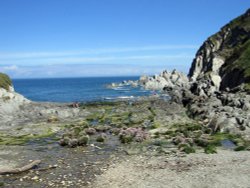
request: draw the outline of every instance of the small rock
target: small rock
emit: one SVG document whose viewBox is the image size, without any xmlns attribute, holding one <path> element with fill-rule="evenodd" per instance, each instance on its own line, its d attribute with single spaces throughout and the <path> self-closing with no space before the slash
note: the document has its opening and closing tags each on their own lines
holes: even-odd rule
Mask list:
<svg viewBox="0 0 250 188">
<path fill-rule="evenodd" d="M 59 121 L 58 117 L 54 116 L 50 116 L 52 117 L 49 117 L 47 121 L 50 123 L 54 123 Z"/>
<path fill-rule="evenodd" d="M 83 136 L 82 136 L 78 139 L 78 143 L 80 146 L 87 145 L 89 141 L 89 136 L 87 135 Z"/>
<path fill-rule="evenodd" d="M 245 111 L 250 110 L 250 103 L 246 102 L 244 102 L 242 109 Z"/>
<path fill-rule="evenodd" d="M 70 139 L 69 144 L 68 142 L 69 147 L 73 147 L 72 148 L 77 146 L 78 144 L 78 140 L 76 139 Z"/>
<path fill-rule="evenodd" d="M 61 146 L 65 146 L 69 144 L 70 139 L 67 137 L 62 138 L 59 142 L 59 143 Z"/>
<path fill-rule="evenodd" d="M 96 140 L 98 142 L 104 142 L 106 140 L 107 136 L 105 133 L 103 133 L 99 135 Z"/>
<path fill-rule="evenodd" d="M 89 135 L 93 135 L 96 134 L 96 130 L 93 128 L 87 128 L 86 130 L 85 128 L 85 133 Z"/>
<path fill-rule="evenodd" d="M 38 180 L 40 178 L 37 176 L 32 177 L 34 178 L 30 178 L 33 180 Z"/>
<path fill-rule="evenodd" d="M 120 131 L 120 129 L 118 128 L 112 128 L 110 132 L 115 135 L 118 135 Z"/>
<path fill-rule="evenodd" d="M 243 125 L 244 123 L 244 119 L 240 117 L 236 117 L 236 120 L 239 125 Z"/>
</svg>

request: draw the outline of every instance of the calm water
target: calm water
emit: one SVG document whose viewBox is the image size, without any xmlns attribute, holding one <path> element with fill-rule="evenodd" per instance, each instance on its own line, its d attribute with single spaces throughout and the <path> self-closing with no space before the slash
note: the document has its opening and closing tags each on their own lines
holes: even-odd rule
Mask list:
<svg viewBox="0 0 250 188">
<path fill-rule="evenodd" d="M 64 78 L 42 79 L 14 79 L 13 82 L 16 91 L 20 93 L 30 100 L 36 101 L 65 102 L 71 102 L 76 101 L 83 102 L 87 101 L 108 100 L 112 100 L 116 98 L 130 97 L 133 96 L 133 97 L 149 95 L 151 92 L 138 88 L 123 87 L 121 88 L 109 89 L 105 86 L 113 82 L 119 83 L 125 80 L 138 80 L 139 77 L 98 77 L 94 78 Z"/>
</svg>

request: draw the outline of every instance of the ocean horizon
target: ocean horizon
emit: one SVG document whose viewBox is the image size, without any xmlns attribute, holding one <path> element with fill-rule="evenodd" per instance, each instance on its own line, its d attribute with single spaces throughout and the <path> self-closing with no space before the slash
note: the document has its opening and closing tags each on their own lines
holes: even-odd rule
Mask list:
<svg viewBox="0 0 250 188">
<path fill-rule="evenodd" d="M 117 99 L 132 98 L 149 95 L 151 92 L 139 87 L 135 88 L 128 86 L 119 87 L 115 88 L 108 88 L 107 85 L 113 83 L 120 83 L 126 80 L 138 80 L 140 76 L 115 76 L 103 77 L 97 76 L 99 77 L 86 77 L 64 78 L 23 78 L 13 79 L 13 83 L 15 91 L 23 95 L 27 98 L 33 101 L 42 102 L 82 102 L 101 101 L 105 100 L 110 101 Z"/>
</svg>

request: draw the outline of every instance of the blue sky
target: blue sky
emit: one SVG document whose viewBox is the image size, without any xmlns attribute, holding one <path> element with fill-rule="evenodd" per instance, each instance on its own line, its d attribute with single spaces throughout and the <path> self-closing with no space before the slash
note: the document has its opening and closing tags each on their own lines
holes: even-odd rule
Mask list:
<svg viewBox="0 0 250 188">
<path fill-rule="evenodd" d="M 151 74 L 158 73 L 164 69 L 176 69 L 187 72 L 198 48 L 207 37 L 216 32 L 229 21 L 245 12 L 250 4 L 250 0 L 142 0 L 18 0 L 0 0 L 0 72 L 5 72 L 13 78 L 56 77 L 112 76 Z"/>
</svg>

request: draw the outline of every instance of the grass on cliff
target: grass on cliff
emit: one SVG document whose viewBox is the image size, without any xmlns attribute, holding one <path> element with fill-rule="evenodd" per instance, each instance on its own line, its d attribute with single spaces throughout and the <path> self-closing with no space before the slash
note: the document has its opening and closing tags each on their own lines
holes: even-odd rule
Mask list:
<svg viewBox="0 0 250 188">
<path fill-rule="evenodd" d="M 236 69 L 242 70 L 244 73 L 244 77 L 246 85 L 246 89 L 250 89 L 250 39 L 242 45 L 236 52 L 237 53 L 239 53 L 239 57 L 238 58 L 232 65 L 231 70 Z"/>
<path fill-rule="evenodd" d="M 223 46 L 222 49 L 224 50 L 220 50 L 216 53 L 222 57 L 228 62 L 225 68 L 223 69 L 228 73 L 235 71 L 237 72 L 241 72 L 245 75 L 242 75 L 244 79 L 244 82 L 250 84 L 250 41 L 249 36 L 250 28 L 250 16 L 244 14 L 234 19 L 229 23 L 222 28 L 220 32 L 226 32 L 229 28 L 231 32 L 228 33 L 228 35 L 223 42 Z M 217 33 L 208 38 L 213 42 L 211 43 L 216 44 L 216 43 L 220 37 L 219 37 L 218 33 Z M 249 10 L 246 12 L 250 12 L 250 8 Z M 250 85 L 247 86 L 250 88 Z"/>
<path fill-rule="evenodd" d="M 1 73 L 0 74 L 0 88 L 5 88 L 3 89 L 9 90 L 9 86 L 13 85 L 12 84 L 12 82 L 8 75 Z"/>
<path fill-rule="evenodd" d="M 244 69 L 244 73 L 245 77 L 250 77 L 250 39 L 243 45 L 242 50 L 243 51 L 239 58 L 239 59 L 236 60 L 235 65 L 238 65 L 239 68 Z"/>
<path fill-rule="evenodd" d="M 250 17 L 248 16 L 242 15 L 238 17 L 233 20 L 227 25 L 225 26 L 228 27 L 233 28 L 238 27 L 240 27 L 238 26 L 242 27 L 246 29 L 249 29 L 250 27 Z M 247 12 L 249 12 L 250 10 L 249 8 Z"/>
</svg>

